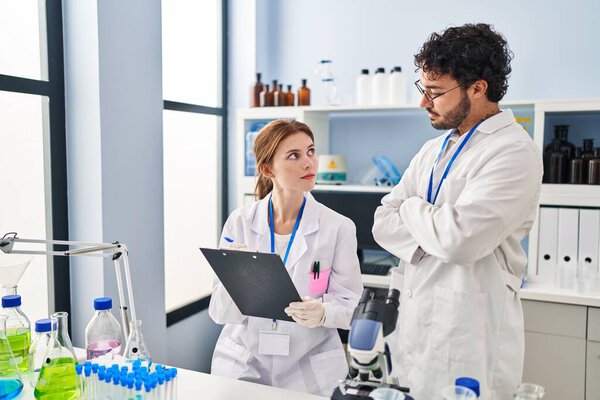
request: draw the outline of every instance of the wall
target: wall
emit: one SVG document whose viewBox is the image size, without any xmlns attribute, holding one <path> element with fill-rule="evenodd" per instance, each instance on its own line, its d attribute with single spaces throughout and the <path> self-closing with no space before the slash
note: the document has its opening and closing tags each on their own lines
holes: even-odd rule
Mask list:
<svg viewBox="0 0 600 400">
<path fill-rule="evenodd" d="M 143 321 L 143 332 L 152 356 L 158 362 L 166 362 L 166 318 L 164 312 L 164 267 L 163 224 L 161 18 L 159 0 L 135 0 L 124 2 L 113 0 L 94 1 L 64 0 L 64 11 L 69 204 L 70 240 L 113 242 L 117 240 L 127 245 L 129 249 L 137 317 Z M 75 346 L 82 346 L 84 328 L 93 313 L 92 299 L 100 295 L 112 296 L 118 305 L 113 263 L 80 257 L 72 259 L 71 273 L 72 337 Z"/>
<path fill-rule="evenodd" d="M 326 54 L 334 61 L 333 68 L 346 95 L 346 102 L 354 102 L 354 80 L 361 68 L 385 67 L 386 71 L 394 65 L 401 65 L 412 83 L 414 73 L 413 56 L 431 33 L 449 26 L 472 22 L 491 22 L 498 31 L 505 35 L 515 55 L 509 91 L 505 99 L 527 99 L 592 97 L 600 95 L 600 75 L 592 73 L 600 68 L 600 57 L 596 40 L 600 35 L 600 26 L 595 22 L 600 12 L 600 3 L 591 0 L 549 1 L 536 0 L 523 2 L 515 0 L 501 2 L 457 0 L 452 2 L 435 0 L 425 3 L 388 0 L 330 0 L 325 2 L 317 0 L 289 1 L 266 0 L 263 31 L 269 34 L 257 37 L 257 43 L 265 49 L 258 52 L 262 57 L 257 59 L 257 70 L 269 71 L 268 79 L 276 78 L 297 85 L 302 77 L 307 77 L 315 91 L 315 104 L 325 104 L 324 92 L 312 73 L 317 61 Z M 416 100 L 416 91 L 411 88 L 412 98 Z"/>
</svg>

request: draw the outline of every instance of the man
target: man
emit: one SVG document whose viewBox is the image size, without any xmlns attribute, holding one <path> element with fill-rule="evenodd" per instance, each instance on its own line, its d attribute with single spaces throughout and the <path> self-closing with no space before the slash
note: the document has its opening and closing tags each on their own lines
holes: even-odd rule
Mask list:
<svg viewBox="0 0 600 400">
<path fill-rule="evenodd" d="M 402 292 L 399 318 L 392 344 L 395 371 L 402 384 L 409 386 L 415 398 L 421 400 L 440 398 L 440 390 L 462 376 L 473 377 L 481 383 L 481 399 L 509 399 L 521 380 L 524 354 L 524 333 L 522 307 L 518 293 L 527 258 L 520 244 L 531 228 L 538 203 L 542 177 L 541 156 L 533 141 L 515 119 L 510 110 L 500 111 L 498 104 L 506 92 L 512 54 L 504 37 L 485 24 L 469 24 L 432 34 L 415 57 L 415 64 L 420 70 L 420 80 L 415 83 L 422 96 L 420 106 L 426 110 L 434 128 L 448 130 L 446 134 L 427 142 L 411 162 L 399 184 L 385 197 L 376 212 L 373 232 L 376 242 L 402 260 L 392 280 Z"/>
</svg>

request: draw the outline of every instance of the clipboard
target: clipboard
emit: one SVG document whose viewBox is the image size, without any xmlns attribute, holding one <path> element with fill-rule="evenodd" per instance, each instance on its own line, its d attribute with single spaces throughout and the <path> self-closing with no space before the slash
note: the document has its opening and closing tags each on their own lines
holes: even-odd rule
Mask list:
<svg viewBox="0 0 600 400">
<path fill-rule="evenodd" d="M 302 301 L 279 255 L 274 254 L 242 251 L 199 248 L 243 315 L 289 321 L 294 322 L 292 318 L 285 313 L 284 309 L 292 302 L 298 302 Z"/>
</svg>

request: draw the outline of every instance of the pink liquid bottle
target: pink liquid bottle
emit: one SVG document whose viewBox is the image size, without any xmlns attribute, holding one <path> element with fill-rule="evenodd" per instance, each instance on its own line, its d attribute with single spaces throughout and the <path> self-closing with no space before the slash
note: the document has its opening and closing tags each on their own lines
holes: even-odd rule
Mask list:
<svg viewBox="0 0 600 400">
<path fill-rule="evenodd" d="M 96 311 L 94 316 L 88 324 L 85 331 L 85 338 L 87 359 L 90 360 L 109 353 L 116 354 L 121 354 L 121 329 L 118 322 L 111 313 L 112 305 L 112 299 L 107 297 L 103 297 L 94 299 L 94 308 Z"/>
</svg>

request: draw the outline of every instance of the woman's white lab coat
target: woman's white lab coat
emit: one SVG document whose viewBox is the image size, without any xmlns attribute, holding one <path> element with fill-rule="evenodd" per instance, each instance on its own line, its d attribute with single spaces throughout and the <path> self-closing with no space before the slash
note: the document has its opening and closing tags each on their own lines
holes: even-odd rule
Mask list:
<svg viewBox="0 0 600 400">
<path fill-rule="evenodd" d="M 455 161 L 434 206 L 426 201 L 430 172 L 445 135 L 429 141 L 413 159 L 399 184 L 383 200 L 375 215 L 373 234 L 380 245 L 401 259 L 400 268 L 394 268 L 392 283 L 402 291 L 399 320 L 391 340 L 395 371 L 402 384 L 409 386 L 414 397 L 419 400 L 438 399 L 442 387 L 453 384 L 456 377 L 468 376 L 478 379 L 481 385 L 481 400 L 502 400 L 510 398 L 522 377 L 524 350 L 524 325 L 519 290 L 527 259 L 520 242 L 530 230 L 537 209 L 543 168 L 539 152 L 533 141 L 515 120 L 511 110 L 506 110 L 482 123 Z M 456 149 L 457 144 L 442 157 L 434 176 L 434 192 L 445 167 Z"/>
<path fill-rule="evenodd" d="M 340 379 L 344 378 L 348 370 L 345 354 L 336 328 L 348 329 L 352 315 L 363 289 L 357 255 L 357 244 L 354 222 L 324 206 L 307 193 L 305 209 L 287 261 L 286 268 L 300 295 L 321 299 L 325 308 L 325 318 L 324 327 L 308 328 L 292 322 L 278 321 L 278 331 L 290 334 L 289 356 L 279 356 L 258 354 L 259 333 L 272 330 L 272 323 L 270 319 L 243 316 L 218 279 L 216 277 L 208 313 L 216 323 L 225 325 L 218 340 L 213 356 L 211 372 L 217 375 L 315 394 L 330 395 Z M 220 245 L 225 248 L 228 244 L 223 238 L 228 237 L 240 244 L 245 244 L 250 251 L 270 253 L 270 232 L 268 224 L 268 195 L 265 199 L 235 210 L 228 219 L 223 230 Z M 321 279 L 329 275 L 327 288 L 320 292 L 310 292 L 309 287 L 313 275 L 311 271 L 314 261 L 320 261 Z M 330 268 L 329 274 L 323 272 Z"/>
</svg>

